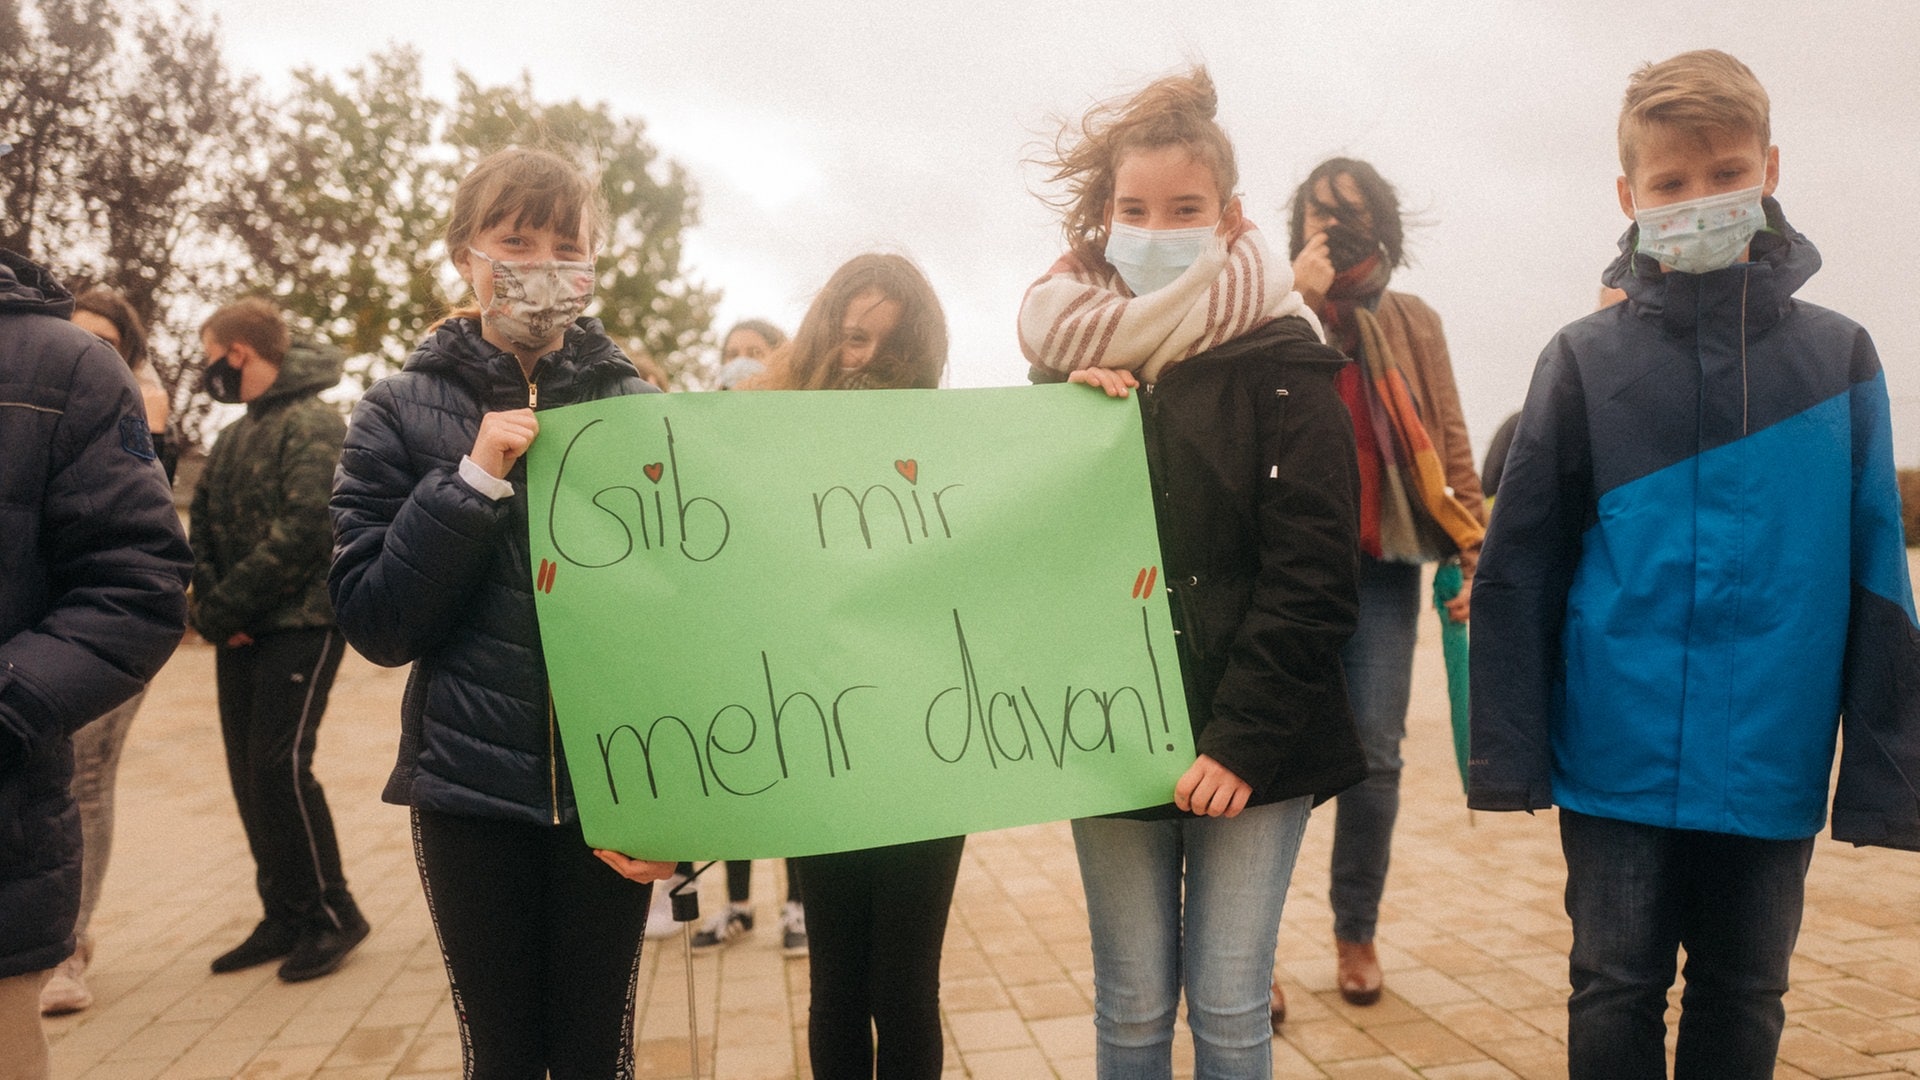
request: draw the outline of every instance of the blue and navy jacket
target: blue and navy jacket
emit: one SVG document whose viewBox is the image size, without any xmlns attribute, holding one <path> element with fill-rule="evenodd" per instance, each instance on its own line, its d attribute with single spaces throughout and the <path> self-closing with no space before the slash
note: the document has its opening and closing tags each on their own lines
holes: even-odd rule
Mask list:
<svg viewBox="0 0 1920 1080">
<path fill-rule="evenodd" d="M 1866 331 L 1847 318 L 1792 297 L 1820 265 L 1819 253 L 1765 200 L 1769 228 L 1754 238 L 1749 261 L 1706 274 L 1662 273 L 1653 259 L 1635 254 L 1632 228 L 1604 279 L 1629 299 L 1565 327 L 1540 357 L 1507 462 L 1475 586 L 1469 804 L 1482 810 L 1561 808 L 1622 821 L 1774 839 L 1811 837 L 1824 823 L 1837 730 L 1846 729 L 1832 831 L 1837 839 L 1920 850 L 1920 640 L 1900 523 L 1885 375 Z"/>
</svg>

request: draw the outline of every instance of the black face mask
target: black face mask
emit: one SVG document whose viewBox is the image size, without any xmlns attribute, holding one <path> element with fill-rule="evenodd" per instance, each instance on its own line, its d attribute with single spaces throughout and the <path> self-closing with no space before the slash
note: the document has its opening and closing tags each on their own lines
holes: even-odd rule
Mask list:
<svg viewBox="0 0 1920 1080">
<path fill-rule="evenodd" d="M 1336 273 L 1342 273 L 1358 265 L 1380 251 L 1378 242 L 1363 232 L 1343 223 L 1337 222 L 1326 230 L 1329 260 Z"/>
<path fill-rule="evenodd" d="M 202 387 L 216 402 L 236 404 L 241 402 L 241 373 L 229 363 L 228 353 L 209 363 L 203 370 Z"/>
</svg>

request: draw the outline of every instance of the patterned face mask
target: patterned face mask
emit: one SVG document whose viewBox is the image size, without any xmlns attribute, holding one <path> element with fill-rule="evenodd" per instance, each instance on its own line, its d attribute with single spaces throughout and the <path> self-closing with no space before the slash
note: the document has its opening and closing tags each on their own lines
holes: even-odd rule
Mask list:
<svg viewBox="0 0 1920 1080">
<path fill-rule="evenodd" d="M 1722 269 L 1740 260 L 1765 220 L 1761 204 L 1762 186 L 1754 187 L 1643 210 L 1635 206 L 1635 219 L 1638 225 L 1637 250 L 1675 271 L 1700 274 Z"/>
<path fill-rule="evenodd" d="M 482 320 L 518 349 L 531 351 L 545 348 L 579 317 L 592 297 L 594 278 L 592 262 L 538 261 L 510 262 L 495 260 L 470 247 L 470 254 L 489 264 L 492 276 L 492 299 L 482 313 Z"/>
</svg>

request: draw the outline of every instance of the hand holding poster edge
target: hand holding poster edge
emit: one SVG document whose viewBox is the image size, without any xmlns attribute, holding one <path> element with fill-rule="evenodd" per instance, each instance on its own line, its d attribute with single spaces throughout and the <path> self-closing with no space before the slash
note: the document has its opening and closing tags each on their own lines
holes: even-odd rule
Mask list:
<svg viewBox="0 0 1920 1080">
<path fill-rule="evenodd" d="M 529 455 L 529 525 L 542 634 L 569 770 L 589 843 L 647 858 L 749 858 L 858 848 L 1164 804 L 1194 755 L 1166 603 L 1136 407 L 1065 387 L 857 394 L 647 395 L 542 412 L 542 435 Z"/>
</svg>

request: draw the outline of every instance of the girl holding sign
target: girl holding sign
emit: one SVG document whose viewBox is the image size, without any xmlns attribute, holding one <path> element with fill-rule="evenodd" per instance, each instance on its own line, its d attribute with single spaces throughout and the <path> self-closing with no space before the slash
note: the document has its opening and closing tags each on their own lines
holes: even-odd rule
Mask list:
<svg viewBox="0 0 1920 1080">
<path fill-rule="evenodd" d="M 1072 823 L 1092 932 L 1100 1077 L 1170 1077 L 1175 1016 L 1184 985 L 1198 1078 L 1271 1076 L 1267 993 L 1282 906 L 1311 807 L 1366 775 L 1342 678 L 1339 652 L 1355 627 L 1357 518 L 1354 438 L 1334 380 L 1346 359 L 1321 342 L 1318 323 L 1292 287 L 1292 273 L 1242 213 L 1233 148 L 1215 119 L 1215 90 L 1204 69 L 1154 82 L 1129 99 L 1095 107 L 1044 162 L 1067 190 L 1062 206 L 1068 252 L 1028 290 L 1017 327 L 1037 381 L 1082 381 L 1122 398 L 1141 381 L 1148 459 L 1197 758 L 1158 808 Z"/>
<path fill-rule="evenodd" d="M 456 189 L 446 236 L 447 251 L 475 301 L 438 324 L 397 374 L 376 383 L 355 408 L 330 504 L 337 544 L 328 584 L 340 627 L 354 647 L 378 664 L 414 664 L 403 703 L 400 757 L 382 797 L 411 807 L 415 855 L 456 1002 L 467 1077 L 597 1078 L 634 1075 L 632 998 L 652 882 L 670 874 L 673 864 L 637 861 L 585 845 L 554 723 L 532 596 L 523 456 L 539 431 L 536 409 L 652 390 L 594 319 L 580 317 L 592 294 L 595 252 L 606 234 L 606 212 L 595 182 L 565 158 L 542 150 L 508 149 L 485 158 Z"/>
<path fill-rule="evenodd" d="M 809 1056 L 814 1077 L 878 1077 L 882 1080 L 938 1080 L 944 1060 L 939 1012 L 939 971 L 944 934 L 964 843 L 963 836 L 795 859 L 805 896 L 810 948 Z M 947 334 L 944 313 L 927 279 L 910 261 L 896 254 L 860 254 L 835 272 L 813 302 L 794 337 L 770 361 L 767 386 L 778 389 L 885 389 L 937 387 L 946 362 Z"/>
</svg>

